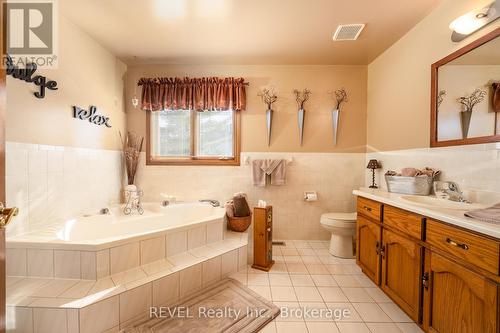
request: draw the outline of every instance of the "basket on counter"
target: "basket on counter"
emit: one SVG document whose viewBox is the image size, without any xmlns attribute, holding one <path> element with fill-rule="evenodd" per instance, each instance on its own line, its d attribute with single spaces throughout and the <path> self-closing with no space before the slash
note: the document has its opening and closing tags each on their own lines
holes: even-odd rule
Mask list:
<svg viewBox="0 0 500 333">
<path fill-rule="evenodd" d="M 390 176 L 386 175 L 385 178 L 387 186 L 388 191 L 394 193 L 406 194 L 413 195 L 421 195 L 426 196 L 430 194 L 433 186 L 434 178 L 432 177 L 416 177 L 394 176 Z"/>
<path fill-rule="evenodd" d="M 229 230 L 238 232 L 242 232 L 246 231 L 249 227 L 252 221 L 252 214 L 248 215 L 250 216 L 240 217 L 231 217 L 227 216 L 227 226 Z"/>
</svg>

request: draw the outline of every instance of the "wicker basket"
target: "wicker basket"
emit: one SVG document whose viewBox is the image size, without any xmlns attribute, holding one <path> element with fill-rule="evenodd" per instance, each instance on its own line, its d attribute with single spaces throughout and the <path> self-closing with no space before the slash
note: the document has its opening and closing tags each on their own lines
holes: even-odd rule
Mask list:
<svg viewBox="0 0 500 333">
<path fill-rule="evenodd" d="M 227 217 L 228 223 L 227 221 L 227 226 L 229 230 L 238 232 L 242 232 L 246 231 L 249 227 L 251 223 L 252 219 L 252 214 L 248 215 L 250 216 L 242 217 Z"/>
</svg>

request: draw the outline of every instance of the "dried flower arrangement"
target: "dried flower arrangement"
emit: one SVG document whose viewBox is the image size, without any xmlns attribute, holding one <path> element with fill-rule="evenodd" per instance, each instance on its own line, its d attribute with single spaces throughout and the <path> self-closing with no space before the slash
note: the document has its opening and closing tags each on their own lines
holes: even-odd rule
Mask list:
<svg viewBox="0 0 500 333">
<path fill-rule="evenodd" d="M 456 100 L 464 106 L 465 110 L 462 110 L 466 112 L 468 111 L 472 112 L 474 107 L 478 104 L 483 101 L 487 94 L 486 91 L 479 89 L 475 89 L 473 93 L 471 95 L 467 96 L 460 97 Z"/>
<path fill-rule="evenodd" d="M 293 92 L 295 96 L 297 104 L 299 108 L 300 109 L 304 109 L 304 106 L 308 99 L 310 98 L 311 92 L 307 88 L 301 92 L 298 90 L 296 88 Z"/>
<path fill-rule="evenodd" d="M 258 94 L 259 98 L 260 96 L 262 100 L 267 106 L 267 109 L 270 110 L 272 109 L 272 104 L 276 102 L 277 98 L 277 96 L 274 91 L 275 90 L 264 88 Z"/>
<path fill-rule="evenodd" d="M 334 92 L 336 101 L 336 109 L 340 110 L 341 105 L 344 103 L 349 101 L 347 92 L 346 91 L 344 88 L 339 88 L 341 89 L 338 89 Z"/>
<path fill-rule="evenodd" d="M 139 136 L 129 131 L 124 139 L 120 131 L 120 138 L 122 143 L 125 166 L 127 175 L 127 181 L 129 186 L 134 184 L 135 177 L 137 170 L 139 160 L 143 145 L 144 137 Z"/>
<path fill-rule="evenodd" d="M 439 108 L 443 101 L 445 96 L 446 96 L 446 90 L 440 90 L 437 97 L 437 108 Z"/>
</svg>

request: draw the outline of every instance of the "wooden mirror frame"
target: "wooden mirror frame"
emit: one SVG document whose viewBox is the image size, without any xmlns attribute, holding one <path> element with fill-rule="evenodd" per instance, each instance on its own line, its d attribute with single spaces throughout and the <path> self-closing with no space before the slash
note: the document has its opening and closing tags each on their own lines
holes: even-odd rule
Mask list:
<svg viewBox="0 0 500 333">
<path fill-rule="evenodd" d="M 460 49 L 452 53 L 446 57 L 438 61 L 431 65 L 431 116 L 430 147 L 440 147 L 462 145 L 488 143 L 500 141 L 500 134 L 495 135 L 478 137 L 472 138 L 438 141 L 438 122 L 437 107 L 438 71 L 439 67 L 444 65 L 479 47 L 484 44 L 500 36 L 500 27 Z"/>
</svg>

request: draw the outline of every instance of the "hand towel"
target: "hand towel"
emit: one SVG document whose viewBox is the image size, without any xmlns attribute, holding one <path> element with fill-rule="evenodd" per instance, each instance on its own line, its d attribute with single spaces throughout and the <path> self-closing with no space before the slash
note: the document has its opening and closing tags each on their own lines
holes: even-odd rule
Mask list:
<svg viewBox="0 0 500 333">
<path fill-rule="evenodd" d="M 467 212 L 464 215 L 484 222 L 496 224 L 500 224 L 500 203 L 488 208 L 475 210 Z"/>
<path fill-rule="evenodd" d="M 271 184 L 274 185 L 278 185 L 278 186 L 287 184 L 286 183 L 286 160 L 277 160 L 278 163 L 276 165 L 271 174 Z"/>
<path fill-rule="evenodd" d="M 264 187 L 266 183 L 266 174 L 263 169 L 263 165 L 264 165 L 266 161 L 264 160 L 253 160 L 252 163 L 252 167 L 253 185 L 255 186 Z"/>
</svg>

